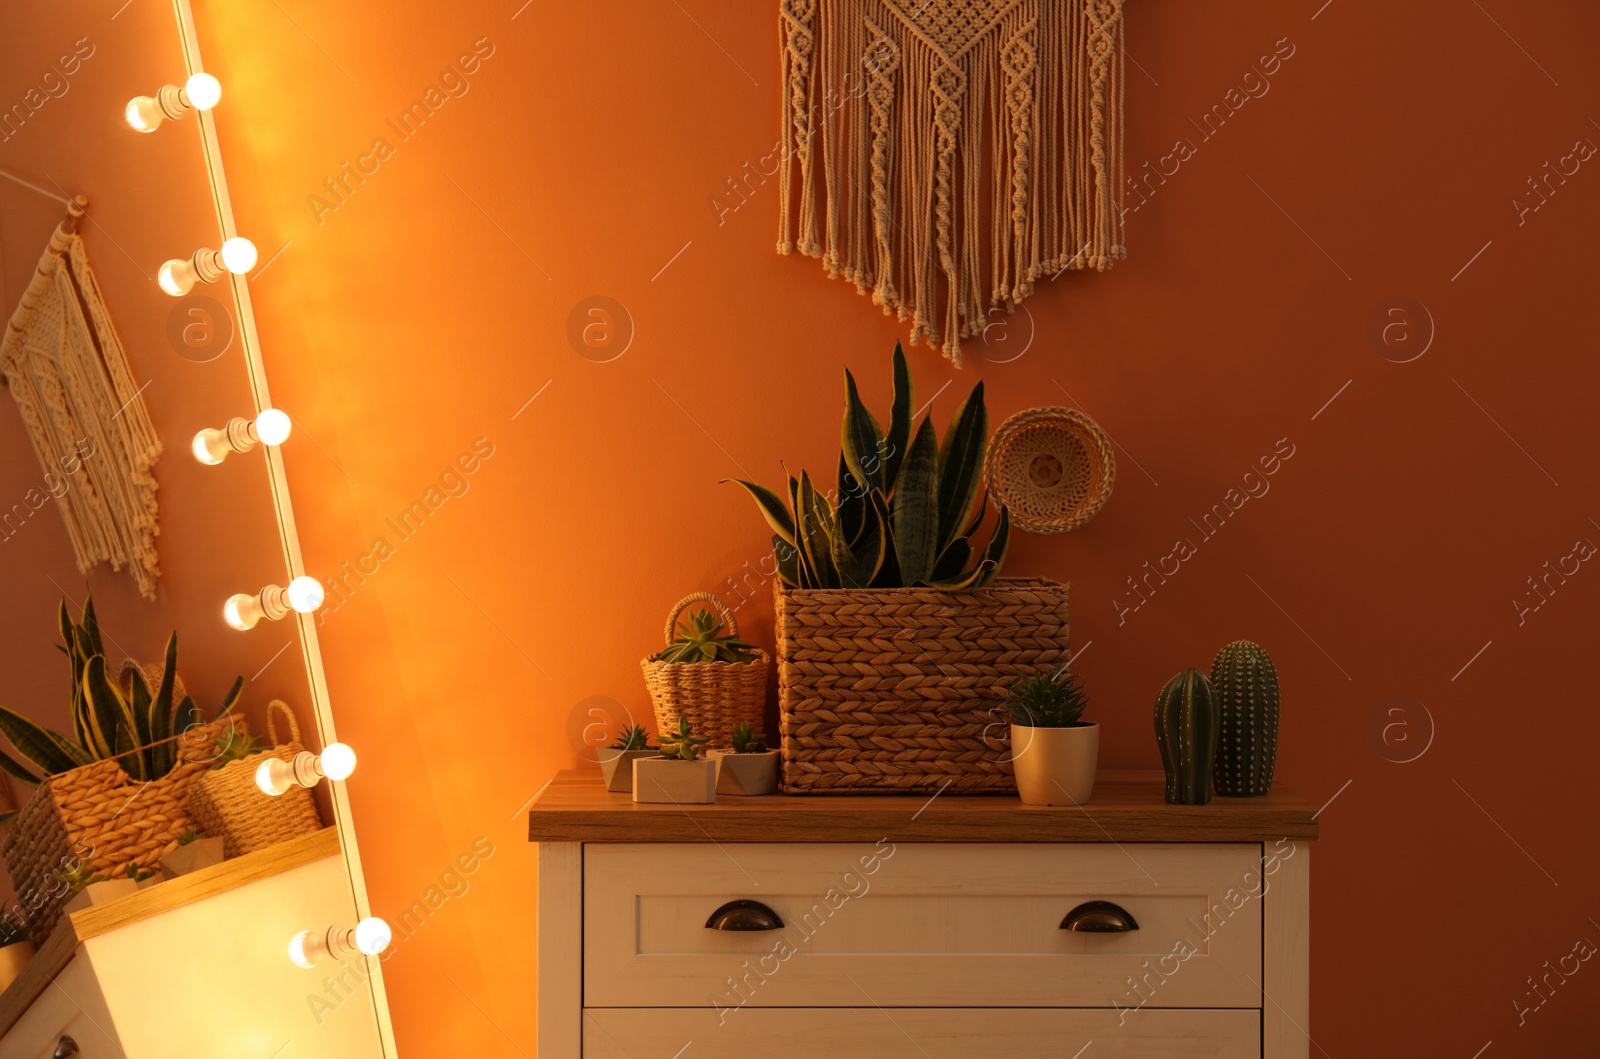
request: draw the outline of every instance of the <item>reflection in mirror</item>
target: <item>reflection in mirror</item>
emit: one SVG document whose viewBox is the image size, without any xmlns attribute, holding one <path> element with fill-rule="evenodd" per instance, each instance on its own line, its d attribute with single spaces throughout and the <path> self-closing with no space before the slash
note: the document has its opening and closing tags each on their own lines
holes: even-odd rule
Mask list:
<svg viewBox="0 0 1600 1059">
<path fill-rule="evenodd" d="M 0 14 L 0 299 L 9 323 L 0 365 L 8 396 L 0 398 L 0 735 L 7 912 L 0 931 L 0 1055 L 51 1055 L 69 1036 L 84 1054 L 278 1056 L 393 1055 L 379 963 L 391 930 L 368 909 L 344 785 L 361 782 L 354 750 L 336 741 L 312 620 L 323 586 L 303 569 L 278 446 L 296 444 L 292 414 L 269 401 L 246 280 L 270 267 L 274 251 L 235 231 L 210 108 L 227 105 L 227 87 L 203 70 L 187 0 L 171 5 L 50 5 Z"/>
</svg>

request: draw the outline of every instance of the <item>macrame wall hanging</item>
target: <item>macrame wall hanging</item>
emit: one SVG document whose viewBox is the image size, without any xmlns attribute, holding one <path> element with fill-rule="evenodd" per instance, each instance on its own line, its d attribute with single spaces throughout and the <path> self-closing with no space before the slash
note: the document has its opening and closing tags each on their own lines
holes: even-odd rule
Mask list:
<svg viewBox="0 0 1600 1059">
<path fill-rule="evenodd" d="M 53 235 L 0 343 L 0 377 L 15 399 L 45 475 L 46 490 L 55 498 L 66 525 L 80 572 L 87 573 L 96 562 L 109 561 L 114 569 L 127 567 L 145 598 L 154 598 L 158 569 L 154 541 L 157 531 L 156 483 L 150 471 L 162 450 L 75 228 L 87 201 L 79 196 Z"/>
<path fill-rule="evenodd" d="M 820 258 L 830 276 L 852 281 L 860 292 L 911 326 L 910 341 L 937 346 L 959 365 L 961 339 L 982 333 L 994 308 L 1010 311 L 1033 292 L 1036 281 L 1068 269 L 1105 269 L 1126 255 L 1117 192 L 1120 187 L 1123 69 L 1120 40 L 1122 0 L 781 0 L 784 131 L 779 251 Z"/>
</svg>

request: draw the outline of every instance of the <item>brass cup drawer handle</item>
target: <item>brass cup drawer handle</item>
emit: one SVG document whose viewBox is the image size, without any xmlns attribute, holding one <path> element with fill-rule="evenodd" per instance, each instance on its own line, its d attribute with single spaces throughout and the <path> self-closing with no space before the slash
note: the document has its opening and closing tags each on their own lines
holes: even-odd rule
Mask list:
<svg viewBox="0 0 1600 1059">
<path fill-rule="evenodd" d="M 1107 901 L 1096 900 L 1082 903 L 1071 910 L 1060 924 L 1060 929 L 1078 932 L 1101 933 L 1121 933 L 1139 930 L 1139 925 L 1131 914 L 1117 904 Z"/>
<path fill-rule="evenodd" d="M 57 1046 L 52 1054 L 52 1059 L 67 1059 L 80 1053 L 79 1047 L 70 1035 L 62 1035 L 59 1039 Z"/>
<path fill-rule="evenodd" d="M 780 917 L 769 907 L 759 902 L 746 899 L 740 899 L 725 903 L 713 912 L 706 922 L 706 928 L 727 931 L 766 931 L 782 929 L 784 925 Z"/>
</svg>

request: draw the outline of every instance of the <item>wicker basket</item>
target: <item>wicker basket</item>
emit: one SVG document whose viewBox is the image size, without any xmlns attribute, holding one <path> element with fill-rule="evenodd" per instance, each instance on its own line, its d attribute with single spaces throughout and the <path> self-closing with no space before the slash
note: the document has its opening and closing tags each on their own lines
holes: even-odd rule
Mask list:
<svg viewBox="0 0 1600 1059">
<path fill-rule="evenodd" d="M 176 762 L 166 776 L 144 784 L 131 778 L 116 760 L 101 760 L 43 779 L 4 838 L 3 855 L 32 939 L 43 944 L 59 919 L 67 893 L 55 874 L 80 862 L 93 872 L 114 876 L 124 873 L 129 863 L 154 871 L 160 857 L 178 846 L 178 835 L 193 824 L 187 807 L 190 785 L 214 761 L 216 739 L 230 728 L 243 731 L 243 722 L 236 719 L 196 726 L 177 738 Z"/>
<path fill-rule="evenodd" d="M 844 589 L 790 589 L 780 583 L 776 587 L 783 792 L 791 794 L 814 793 L 1015 791 L 1009 756 L 1009 727 L 997 705 L 1002 690 L 1023 670 L 1068 660 L 1068 586 L 1048 579 L 999 579 L 991 587 L 959 592 L 928 588 Z"/>
<path fill-rule="evenodd" d="M 263 761 L 272 758 L 289 761 L 303 751 L 297 719 L 285 701 L 274 699 L 268 705 L 268 734 L 273 748 L 197 776 L 189 791 L 189 809 L 200 830 L 208 836 L 224 838 L 224 858 L 231 858 L 321 829 L 322 825 L 311 791 L 296 785 L 276 798 L 262 792 L 255 782 L 255 773 Z M 275 720 L 279 713 L 287 720 L 289 741 L 281 744 Z"/>
<path fill-rule="evenodd" d="M 641 666 L 654 709 L 658 732 L 665 733 L 676 730 L 679 717 L 686 717 L 696 735 L 710 738 L 709 748 L 731 747 L 733 727 L 744 721 L 759 729 L 762 724 L 771 659 L 757 648 L 757 659 L 751 663 L 705 662 L 664 662 L 654 658 L 643 659 Z M 701 592 L 686 596 L 670 610 L 665 627 L 665 642 L 672 643 L 679 614 L 693 602 L 711 603 L 723 619 L 729 634 L 738 635 L 738 624 L 728 604 L 712 593 Z"/>
<path fill-rule="evenodd" d="M 1111 494 L 1115 479 L 1115 459 L 1110 441 L 1097 424 L 1080 410 L 1052 406 L 1030 409 L 1011 416 L 991 435 L 984 466 L 992 500 L 1009 508 L 1011 524 L 1032 534 L 1049 535 L 1066 533 L 1082 526 L 1097 514 Z"/>
</svg>

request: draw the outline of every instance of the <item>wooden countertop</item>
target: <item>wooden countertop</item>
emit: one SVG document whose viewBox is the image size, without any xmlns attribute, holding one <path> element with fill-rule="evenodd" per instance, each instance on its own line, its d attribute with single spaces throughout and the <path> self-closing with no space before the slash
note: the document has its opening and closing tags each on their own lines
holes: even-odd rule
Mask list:
<svg viewBox="0 0 1600 1059">
<path fill-rule="evenodd" d="M 1042 807 L 1023 805 L 1015 795 L 825 795 L 740 797 L 724 796 L 712 805 L 636 804 L 630 795 L 605 792 L 596 770 L 563 770 L 535 799 L 529 812 L 530 842 L 838 842 L 890 840 L 914 842 L 1260 842 L 1286 838 L 1297 841 L 1314 840 L 1320 835 L 1314 806 L 1279 785 L 1267 797 L 1217 798 L 1208 806 L 1175 806 L 1164 803 L 1164 775 L 1150 772 L 1101 772 L 1091 802 L 1081 807 Z"/>
<path fill-rule="evenodd" d="M 0 994 L 0 1035 L 8 1031 L 70 961 L 81 943 L 120 928 L 340 853 L 341 844 L 337 829 L 330 827 L 143 888 L 120 898 L 63 915 L 47 939 L 15 981 Z"/>
</svg>

